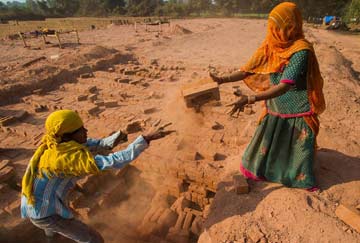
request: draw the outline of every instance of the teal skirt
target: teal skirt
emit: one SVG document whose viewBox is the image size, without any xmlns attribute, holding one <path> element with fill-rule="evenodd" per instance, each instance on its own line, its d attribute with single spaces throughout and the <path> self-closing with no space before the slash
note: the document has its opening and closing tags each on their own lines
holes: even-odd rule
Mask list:
<svg viewBox="0 0 360 243">
<path fill-rule="evenodd" d="M 265 180 L 280 183 L 288 187 L 294 187 L 310 189 L 315 187 L 315 178 L 313 172 L 313 167 L 315 148 L 315 136 L 313 132 L 302 117 L 288 118 L 283 118 L 267 114 L 261 122 L 256 131 L 242 158 L 242 162 L 240 169 L 245 177 L 256 180 Z"/>
</svg>

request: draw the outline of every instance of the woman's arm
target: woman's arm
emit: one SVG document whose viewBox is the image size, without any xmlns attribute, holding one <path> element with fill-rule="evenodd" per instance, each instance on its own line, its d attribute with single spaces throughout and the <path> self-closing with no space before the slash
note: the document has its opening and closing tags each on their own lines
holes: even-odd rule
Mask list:
<svg viewBox="0 0 360 243">
<path fill-rule="evenodd" d="M 270 99 L 280 96 L 288 91 L 292 86 L 289 84 L 285 83 L 281 83 L 277 85 L 271 87 L 267 90 L 254 95 L 255 97 L 256 98 L 251 98 L 251 95 L 249 98 L 254 100 L 253 102 Z"/>
<path fill-rule="evenodd" d="M 285 93 L 290 89 L 291 89 L 292 85 L 285 83 L 280 83 L 280 84 L 273 86 L 267 90 L 251 96 L 243 96 L 237 101 L 227 106 L 233 106 L 232 110 L 228 114 L 232 115 L 237 112 L 240 112 L 246 104 L 252 104 L 258 101 L 270 99 L 280 96 Z"/>
<path fill-rule="evenodd" d="M 215 74 L 210 72 L 209 74 L 212 79 L 219 84 L 231 82 L 239 81 L 244 79 L 250 75 L 252 75 L 252 73 L 250 73 L 242 71 L 237 71 L 230 74 L 231 75 L 223 76 L 218 76 Z"/>
</svg>

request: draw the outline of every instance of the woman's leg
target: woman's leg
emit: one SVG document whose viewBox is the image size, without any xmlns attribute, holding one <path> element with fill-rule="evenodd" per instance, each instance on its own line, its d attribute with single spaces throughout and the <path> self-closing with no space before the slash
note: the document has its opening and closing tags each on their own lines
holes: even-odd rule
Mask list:
<svg viewBox="0 0 360 243">
<path fill-rule="evenodd" d="M 44 230 L 46 233 L 53 232 L 60 234 L 67 238 L 71 239 L 79 243 L 103 243 L 104 241 L 101 235 L 87 225 L 80 221 L 76 219 L 67 219 L 63 218 L 58 215 L 48 217 L 41 219 L 30 219 L 33 224 L 38 227 Z"/>
</svg>

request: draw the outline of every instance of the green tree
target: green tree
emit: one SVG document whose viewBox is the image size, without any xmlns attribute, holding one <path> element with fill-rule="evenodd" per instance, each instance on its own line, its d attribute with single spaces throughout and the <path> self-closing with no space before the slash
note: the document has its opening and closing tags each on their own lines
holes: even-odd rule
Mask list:
<svg viewBox="0 0 360 243">
<path fill-rule="evenodd" d="M 352 21 L 354 18 L 357 23 L 359 23 L 360 21 L 360 0 L 352 0 L 350 4 L 347 7 L 345 12 L 345 16 L 344 16 L 346 21 Z"/>
</svg>

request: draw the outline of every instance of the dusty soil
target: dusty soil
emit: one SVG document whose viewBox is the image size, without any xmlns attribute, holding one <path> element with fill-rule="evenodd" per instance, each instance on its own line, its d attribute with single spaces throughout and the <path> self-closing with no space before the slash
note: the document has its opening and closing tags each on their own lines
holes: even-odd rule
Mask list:
<svg viewBox="0 0 360 243">
<path fill-rule="evenodd" d="M 107 172 L 100 176 L 87 178 L 78 185 L 85 187 L 84 191 L 75 191 L 70 200 L 82 219 L 100 231 L 107 242 L 272 242 L 360 242 L 360 234 L 337 218 L 334 211 L 340 203 L 354 209 L 360 202 L 360 74 L 360 36 L 341 34 L 320 29 L 305 27 L 305 36 L 314 43 L 325 82 L 324 91 L 328 109 L 320 116 L 321 123 L 315 169 L 320 191 L 311 193 L 303 190 L 286 188 L 280 185 L 266 182 L 249 182 L 250 193 L 237 195 L 232 184 L 232 175 L 237 173 L 242 154 L 254 131 L 262 108 L 261 104 L 254 105 L 252 114 L 241 113 L 238 118 L 227 117 L 225 105 L 235 99 L 232 93 L 237 86 L 245 95 L 252 92 L 241 82 L 222 85 L 220 89 L 221 101 L 209 103 L 201 107 L 200 112 L 185 107 L 181 92 L 182 86 L 207 77 L 209 67 L 215 67 L 218 71 L 226 73 L 239 68 L 251 55 L 263 40 L 266 30 L 266 21 L 237 19 L 194 19 L 172 21 L 171 26 L 163 25 L 161 34 L 156 26 L 151 26 L 147 32 L 144 26 L 124 26 L 111 25 L 106 29 L 80 32 L 81 45 L 75 45 L 73 36 L 64 36 L 64 49 L 57 48 L 55 40 L 45 46 L 41 39 L 29 40 L 30 48 L 23 48 L 20 41 L 0 41 L 0 117 L 15 117 L 1 126 L 0 160 L 9 160 L 9 166 L 14 169 L 10 177 L 0 183 L 0 240 L 6 242 L 46 242 L 42 232 L 25 220 L 20 219 L 19 204 L 20 181 L 28 162 L 44 131 L 43 126 L 45 119 L 51 111 L 62 108 L 75 109 L 82 115 L 91 137 L 105 137 L 114 131 L 128 127 L 130 141 L 143 131 L 160 122 L 171 122 L 176 133 L 154 143 L 130 166 L 118 172 Z M 129 124 L 136 126 L 137 130 L 129 130 Z M 57 235 L 58 242 L 67 242 Z M 186 221 L 178 223 L 183 215 Z M 123 144 L 113 150 L 127 146 Z"/>
</svg>

